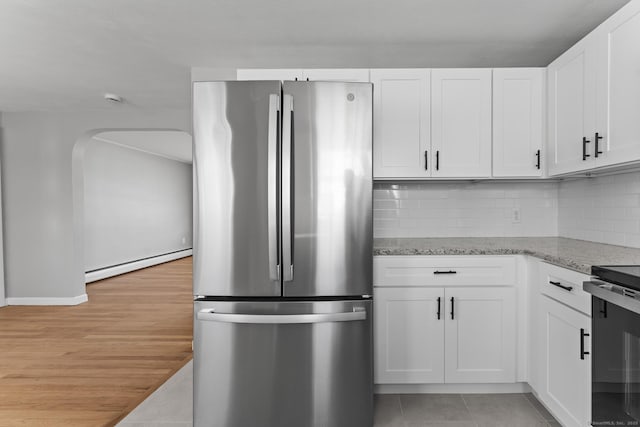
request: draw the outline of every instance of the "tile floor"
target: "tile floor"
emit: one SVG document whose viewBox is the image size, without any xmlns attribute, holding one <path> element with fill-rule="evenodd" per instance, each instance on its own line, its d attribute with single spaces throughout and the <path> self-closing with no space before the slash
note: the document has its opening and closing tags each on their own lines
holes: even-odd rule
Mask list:
<svg viewBox="0 0 640 427">
<path fill-rule="evenodd" d="M 404 395 L 376 395 L 374 427 L 539 427 L 560 426 L 532 394 L 406 394 Z M 117 425 L 117 427 L 183 427 L 192 426 L 192 361 L 180 370 Z"/>
<path fill-rule="evenodd" d="M 561 426 L 553 417 L 536 399 L 532 394 L 406 394 L 402 395 L 375 395 L 375 408 L 374 427 L 536 427 Z"/>
<path fill-rule="evenodd" d="M 193 361 L 190 361 L 137 407 L 119 423 L 116 427 L 192 427 L 192 406 L 193 396 L 192 389 L 193 377 L 192 373 Z"/>
</svg>

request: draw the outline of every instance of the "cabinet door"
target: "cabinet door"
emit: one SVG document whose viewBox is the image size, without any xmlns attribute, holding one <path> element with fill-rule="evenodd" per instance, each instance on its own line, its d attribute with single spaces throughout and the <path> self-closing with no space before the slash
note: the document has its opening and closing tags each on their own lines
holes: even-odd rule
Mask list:
<svg viewBox="0 0 640 427">
<path fill-rule="evenodd" d="M 303 75 L 303 69 L 237 69 L 237 80 L 279 80 L 283 81 L 288 80 L 301 80 Z"/>
<path fill-rule="evenodd" d="M 590 425 L 591 405 L 591 364 L 590 356 L 586 355 L 581 359 L 581 340 L 584 340 L 585 351 L 589 351 L 590 343 L 589 337 L 582 338 L 581 330 L 589 334 L 591 322 L 589 317 L 573 310 L 562 304 L 544 296 L 540 296 L 540 305 L 542 321 L 542 343 L 543 371 L 540 379 L 541 383 L 538 392 L 540 399 L 563 425 L 569 427 L 582 427 Z"/>
<path fill-rule="evenodd" d="M 595 130 L 601 138 L 598 144 L 599 151 L 595 166 L 618 164 L 640 160 L 640 87 L 640 50 L 638 46 L 640 42 L 640 2 L 631 2 L 609 19 L 595 31 L 594 37 L 597 45 L 597 122 Z M 589 136 L 595 141 L 595 133 Z"/>
<path fill-rule="evenodd" d="M 442 347 L 444 328 L 443 288 L 374 288 L 374 313 L 375 383 L 381 384 L 418 383 L 443 383 L 444 353 Z M 438 319 L 438 307 L 440 303 L 440 319 Z"/>
<path fill-rule="evenodd" d="M 541 177 L 543 169 L 543 101 L 543 85 L 545 68 L 516 68 L 512 69 L 493 69 L 493 177 Z"/>
<path fill-rule="evenodd" d="M 355 82 L 369 82 L 369 69 L 304 69 L 302 75 L 302 80 L 321 81 L 332 81 Z"/>
<path fill-rule="evenodd" d="M 592 38 L 586 37 L 548 66 L 548 84 L 549 94 L 548 98 L 549 120 L 548 151 L 549 155 L 548 164 L 549 176 L 574 172 L 594 167 L 593 144 L 592 131 L 595 118 L 595 71 L 592 61 L 594 53 Z M 583 137 L 587 142 L 583 144 Z"/>
<path fill-rule="evenodd" d="M 506 288 L 470 287 L 468 288 L 445 288 L 446 309 L 445 320 L 445 383 L 482 383 L 515 382 L 516 350 L 515 288 Z"/>
<path fill-rule="evenodd" d="M 432 177 L 490 177 L 491 170 L 491 69 L 438 69 L 432 71 L 432 96 L 431 100 L 432 116 L 432 150 L 436 152 L 432 157 Z"/>
<path fill-rule="evenodd" d="M 370 76 L 374 86 L 374 178 L 424 178 L 429 176 L 433 163 L 429 156 L 430 136 L 429 89 L 429 70 L 421 69 L 375 69 L 370 71 Z"/>
</svg>

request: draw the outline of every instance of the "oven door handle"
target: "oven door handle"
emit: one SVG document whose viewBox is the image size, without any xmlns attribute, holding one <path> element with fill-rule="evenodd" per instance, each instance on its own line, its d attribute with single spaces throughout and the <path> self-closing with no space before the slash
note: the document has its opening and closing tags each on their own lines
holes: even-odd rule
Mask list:
<svg viewBox="0 0 640 427">
<path fill-rule="evenodd" d="M 637 314 L 640 314 L 640 300 L 613 292 L 606 288 L 606 283 L 595 281 L 583 282 L 583 289 L 594 296 L 617 306 L 624 308 Z"/>
</svg>

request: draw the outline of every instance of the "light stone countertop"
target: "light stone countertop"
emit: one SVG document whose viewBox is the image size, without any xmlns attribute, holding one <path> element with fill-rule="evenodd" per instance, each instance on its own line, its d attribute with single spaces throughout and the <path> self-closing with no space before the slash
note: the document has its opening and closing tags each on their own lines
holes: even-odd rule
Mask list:
<svg viewBox="0 0 640 427">
<path fill-rule="evenodd" d="M 470 238 L 455 237 L 451 238 L 374 238 L 374 256 L 379 255 L 498 255 L 521 254 L 534 256 L 555 265 L 587 274 L 591 274 L 591 266 L 598 265 L 640 265 L 640 249 L 558 237 L 474 237 Z"/>
</svg>

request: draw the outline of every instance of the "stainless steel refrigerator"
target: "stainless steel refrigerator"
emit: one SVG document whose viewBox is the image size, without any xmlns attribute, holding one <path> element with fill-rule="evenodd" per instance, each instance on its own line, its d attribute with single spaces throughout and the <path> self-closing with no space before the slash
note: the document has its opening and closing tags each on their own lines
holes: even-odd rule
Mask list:
<svg viewBox="0 0 640 427">
<path fill-rule="evenodd" d="M 372 85 L 367 83 L 250 81 L 196 82 L 193 87 L 195 198 L 194 283 L 194 426 L 202 427 L 371 427 L 373 402 L 372 353 Z"/>
</svg>

